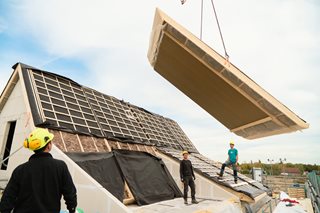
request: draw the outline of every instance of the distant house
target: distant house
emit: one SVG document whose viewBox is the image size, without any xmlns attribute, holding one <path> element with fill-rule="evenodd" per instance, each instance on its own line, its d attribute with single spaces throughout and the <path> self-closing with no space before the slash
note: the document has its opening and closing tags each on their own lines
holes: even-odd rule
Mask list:
<svg viewBox="0 0 320 213">
<path fill-rule="evenodd" d="M 301 173 L 299 169 L 300 168 L 283 168 L 281 174 L 282 175 L 296 176 L 301 175 Z"/>
</svg>

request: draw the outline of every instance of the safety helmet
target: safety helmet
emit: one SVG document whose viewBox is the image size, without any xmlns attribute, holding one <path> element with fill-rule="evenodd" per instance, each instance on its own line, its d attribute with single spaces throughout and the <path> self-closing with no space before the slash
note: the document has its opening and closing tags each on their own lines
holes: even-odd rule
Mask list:
<svg viewBox="0 0 320 213">
<path fill-rule="evenodd" d="M 188 151 L 184 151 L 183 150 L 182 155 L 186 154 L 190 154 L 189 153 Z"/>
<path fill-rule="evenodd" d="M 37 128 L 31 132 L 29 136 L 24 141 L 24 147 L 34 151 L 38 150 L 42 148 L 54 138 L 54 135 L 51 133 L 46 129 L 41 128 Z"/>
<path fill-rule="evenodd" d="M 230 145 L 235 145 L 233 141 L 230 141 Z"/>
</svg>

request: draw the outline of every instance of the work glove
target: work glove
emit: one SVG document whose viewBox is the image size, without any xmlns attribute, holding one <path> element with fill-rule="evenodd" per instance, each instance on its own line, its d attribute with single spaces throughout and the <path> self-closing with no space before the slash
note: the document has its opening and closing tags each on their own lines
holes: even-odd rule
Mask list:
<svg viewBox="0 0 320 213">
<path fill-rule="evenodd" d="M 182 177 L 181 182 L 184 182 L 184 179 Z"/>
<path fill-rule="evenodd" d="M 194 175 L 193 177 L 194 181 L 196 178 Z"/>
</svg>

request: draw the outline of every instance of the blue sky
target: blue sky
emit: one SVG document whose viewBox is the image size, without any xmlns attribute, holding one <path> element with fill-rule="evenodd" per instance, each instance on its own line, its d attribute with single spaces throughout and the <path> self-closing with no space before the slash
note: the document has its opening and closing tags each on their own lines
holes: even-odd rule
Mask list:
<svg viewBox="0 0 320 213">
<path fill-rule="evenodd" d="M 11 66 L 18 61 L 66 76 L 80 83 L 176 120 L 201 152 L 212 159 L 225 161 L 229 140 L 234 140 L 239 151 L 240 162 L 273 159 L 286 158 L 289 162 L 320 163 L 319 151 L 320 147 L 320 87 L 318 81 L 320 77 L 320 31 L 319 27 L 320 15 L 320 6 L 317 0 L 245 0 L 241 1 L 221 0 L 215 1 L 231 62 L 241 69 L 261 86 L 310 124 L 310 128 L 304 131 L 249 141 L 234 135 L 207 113 L 153 70 L 146 58 L 155 8 L 158 7 L 195 34 L 199 36 L 200 20 L 200 1 L 189 0 L 182 6 L 179 0 L 166 1 L 162 0 L 121 1 L 99 0 L 86 1 L 66 0 L 45 1 L 37 0 L 12 0 L 10 1 L 0 1 L 0 90 L 2 90 L 11 73 Z M 205 0 L 203 41 L 222 54 L 222 47 L 209 0 Z"/>
</svg>

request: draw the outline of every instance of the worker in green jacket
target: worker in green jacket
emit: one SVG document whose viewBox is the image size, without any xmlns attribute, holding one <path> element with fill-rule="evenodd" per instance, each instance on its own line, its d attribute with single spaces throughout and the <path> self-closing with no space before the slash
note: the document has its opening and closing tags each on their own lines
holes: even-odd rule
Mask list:
<svg viewBox="0 0 320 213">
<path fill-rule="evenodd" d="M 234 148 L 234 143 L 232 140 L 230 143 L 230 149 L 228 151 L 228 160 L 224 163 L 223 163 L 219 174 L 219 178 L 222 178 L 226 166 L 230 166 L 231 165 L 233 170 L 234 178 L 234 182 L 237 183 L 237 172 L 238 154 L 238 150 Z"/>
</svg>

